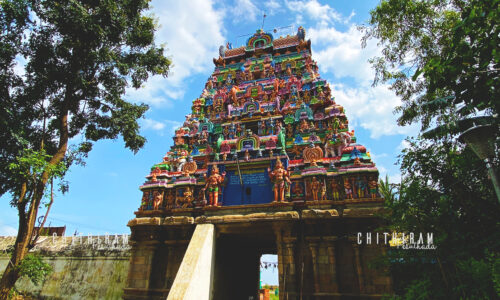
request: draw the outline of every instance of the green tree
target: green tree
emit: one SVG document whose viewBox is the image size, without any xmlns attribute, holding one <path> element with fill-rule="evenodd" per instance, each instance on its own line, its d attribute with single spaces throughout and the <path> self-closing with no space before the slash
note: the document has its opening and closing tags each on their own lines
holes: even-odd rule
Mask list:
<svg viewBox="0 0 500 300">
<path fill-rule="evenodd" d="M 140 135 L 137 120 L 143 116 L 147 109 L 146 104 L 137 105 L 126 101 L 123 97 L 127 85 L 138 89 L 152 74 L 167 76 L 171 60 L 164 56 L 164 48 L 154 44 L 155 26 L 154 18 L 145 14 L 149 7 L 149 0 L 0 0 L 0 134 L 2 141 L 0 145 L 0 195 L 7 193 L 12 195 L 11 204 L 19 210 L 19 229 L 11 259 L 0 281 L 0 299 L 6 299 L 9 292 L 21 274 L 19 266 L 33 243 L 35 222 L 48 184 L 62 178 L 72 163 L 82 162 L 94 142 L 103 139 L 114 139 L 122 135 L 126 147 L 136 152 L 145 144 L 145 138 Z M 19 58 L 25 58 L 24 74 L 15 73 L 16 62 Z M 69 147 L 70 139 L 78 135 L 84 141 Z"/>
<path fill-rule="evenodd" d="M 434 250 L 416 251 L 400 249 L 391 249 L 385 259 L 393 274 L 395 293 L 406 299 L 437 299 L 446 298 L 479 299 L 494 299 L 500 291 L 493 280 L 500 275 L 499 265 L 500 227 L 498 220 L 500 209 L 486 172 L 486 167 L 471 150 L 450 139 L 431 143 L 422 139 L 410 139 L 400 158 L 402 176 L 403 180 L 389 196 L 384 195 L 386 200 L 386 206 L 391 213 L 386 216 L 389 224 L 389 230 L 398 232 L 433 233 L 434 244 L 438 247 Z"/>
<path fill-rule="evenodd" d="M 499 124 L 498 115 L 500 108 L 499 94 L 500 78 L 500 52 L 498 48 L 500 41 L 500 28 L 498 24 L 500 17 L 500 0 L 383 0 L 371 13 L 370 26 L 362 27 L 365 33 L 363 43 L 372 38 L 377 39 L 382 49 L 382 56 L 371 59 L 376 73 L 374 84 L 388 82 L 395 93 L 402 98 L 403 104 L 395 110 L 401 113 L 398 123 L 403 126 L 420 121 L 423 130 L 434 129 L 426 133 L 426 137 L 439 137 L 460 132 L 470 127 L 472 121 Z M 479 112 L 480 116 L 470 119 Z"/>
<path fill-rule="evenodd" d="M 411 0 L 383 0 L 371 13 L 370 25 L 361 29 L 365 31 L 364 41 L 375 37 L 382 48 L 382 55 L 371 60 L 376 72 L 374 84 L 387 83 L 402 100 L 402 105 L 395 109 L 400 115 L 398 122 L 401 126 L 420 122 L 422 133 L 418 138 L 408 140 L 409 147 L 400 156 L 402 182 L 393 191 L 388 181 L 380 183 L 390 212 L 387 216 L 390 229 L 400 232 L 432 232 L 437 249 L 432 251 L 415 251 L 391 249 L 385 259 L 393 275 L 395 293 L 405 299 L 439 299 L 443 298 L 482 299 L 496 298 L 500 292 L 498 288 L 500 250 L 498 217 L 500 210 L 483 162 L 469 149 L 457 141 L 457 135 L 475 124 L 492 124 L 498 137 L 499 129 L 498 115 L 500 104 L 498 97 L 500 55 L 498 49 L 500 34 L 498 23 L 500 12 L 499 0 Z M 499 158 L 495 157 L 492 162 L 498 168 Z"/>
</svg>

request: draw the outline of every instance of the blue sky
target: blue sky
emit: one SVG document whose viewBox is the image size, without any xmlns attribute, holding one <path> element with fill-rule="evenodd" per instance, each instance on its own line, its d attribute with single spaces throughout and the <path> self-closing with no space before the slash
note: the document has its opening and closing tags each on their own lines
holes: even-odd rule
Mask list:
<svg viewBox="0 0 500 300">
<path fill-rule="evenodd" d="M 394 182 L 400 177 L 398 167 L 394 165 L 406 135 L 416 135 L 417 127 L 398 127 L 392 109 L 401 102 L 384 84 L 372 88 L 373 72 L 367 60 L 381 52 L 375 41 L 370 41 L 366 48 L 362 49 L 360 40 L 362 35 L 357 29 L 358 25 L 366 23 L 369 17 L 369 11 L 379 2 L 370 0 L 360 1 L 344 0 L 322 1 L 266 1 L 244 0 L 228 1 L 194 0 L 187 1 L 165 0 L 153 0 L 151 12 L 155 14 L 159 25 L 157 44 L 166 44 L 168 54 L 174 63 L 169 78 L 153 77 L 139 90 L 128 90 L 127 97 L 130 101 L 148 103 L 150 107 L 145 119 L 140 120 L 141 131 L 148 141 L 144 148 L 136 155 L 125 149 L 122 140 L 98 142 L 90 154 L 85 167 L 73 167 L 66 178 L 70 183 L 69 193 L 57 196 L 48 220 L 52 226 L 67 225 L 67 235 L 77 231 L 83 234 L 128 233 L 127 221 L 134 217 L 133 212 L 139 207 L 141 195 L 138 188 L 151 166 L 160 161 L 171 145 L 173 130 L 183 122 L 184 116 L 190 111 L 191 101 L 199 96 L 208 77 L 214 69 L 212 58 L 218 57 L 218 47 L 228 41 L 235 47 L 242 45 L 262 24 L 262 14 L 266 13 L 264 29 L 271 31 L 275 28 L 281 28 L 276 35 L 295 34 L 297 27 L 301 25 L 306 29 L 306 38 L 311 39 L 313 56 L 318 63 L 322 77 L 328 80 L 337 102 L 345 107 L 351 128 L 355 130 L 359 142 L 368 148 L 383 177 L 387 173 Z M 17 225 L 17 211 L 8 205 L 8 197 L 4 196 L 0 204 L 0 235 L 16 234 Z"/>
</svg>

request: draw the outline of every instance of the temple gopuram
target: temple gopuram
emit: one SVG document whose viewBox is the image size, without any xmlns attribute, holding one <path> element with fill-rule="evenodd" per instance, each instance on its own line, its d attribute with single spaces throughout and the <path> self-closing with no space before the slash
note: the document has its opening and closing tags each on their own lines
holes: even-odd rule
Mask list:
<svg viewBox="0 0 500 300">
<path fill-rule="evenodd" d="M 322 79 L 311 53 L 311 41 L 305 38 L 305 30 L 300 26 L 296 35 L 276 38 L 260 29 L 248 39 L 245 46 L 233 49 L 228 45 L 220 47 L 214 71 L 207 81 L 199 97 L 192 102 L 191 113 L 186 116 L 183 126 L 176 130 L 172 145 L 161 161 L 152 166 L 141 189 L 143 195 L 134 220 L 130 220 L 132 255 L 127 288 L 123 299 L 203 299 L 186 296 L 194 290 L 208 290 L 209 299 L 258 299 L 259 259 L 262 254 L 278 254 L 280 299 L 354 299 L 377 298 L 391 292 L 391 280 L 383 271 L 370 268 L 370 262 L 386 250 L 384 245 L 359 245 L 356 233 L 374 232 L 382 223 L 379 217 L 383 202 L 378 190 L 378 171 L 366 148 L 358 142 L 341 103 L 337 103 L 326 80 Z M 190 272 L 188 267 L 205 256 L 211 261 L 207 276 L 197 269 Z"/>
</svg>

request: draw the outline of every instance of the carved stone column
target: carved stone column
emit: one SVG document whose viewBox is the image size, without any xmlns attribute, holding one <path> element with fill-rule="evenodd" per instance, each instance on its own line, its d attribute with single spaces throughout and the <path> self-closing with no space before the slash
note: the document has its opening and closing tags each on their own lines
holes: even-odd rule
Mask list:
<svg viewBox="0 0 500 300">
<path fill-rule="evenodd" d="M 124 291 L 123 299 L 142 299 L 147 296 L 150 283 L 153 259 L 155 251 L 158 246 L 159 242 L 154 240 L 142 241 L 138 242 L 134 241 L 129 241 L 132 247 L 131 252 L 130 264 L 127 281 L 127 285 Z"/>
<path fill-rule="evenodd" d="M 316 293 L 320 292 L 320 278 L 318 262 L 318 246 L 319 238 L 306 238 L 307 240 L 309 249 L 311 254 L 312 262 L 314 277 L 314 292 Z"/>
<path fill-rule="evenodd" d="M 365 289 L 364 278 L 363 269 L 361 259 L 360 248 L 356 238 L 354 238 L 350 237 L 349 239 L 352 245 L 354 250 L 354 254 L 356 270 L 357 274 L 360 293 L 364 293 Z"/>
<path fill-rule="evenodd" d="M 167 247 L 167 266 L 165 272 L 165 288 L 170 289 L 172 285 L 183 258 L 185 252 L 188 244 L 190 240 L 168 240 L 164 242 Z"/>
<path fill-rule="evenodd" d="M 286 290 L 291 292 L 296 290 L 297 286 L 297 277 L 295 261 L 295 250 L 296 238 L 292 237 L 283 237 L 284 253 L 284 265 L 287 266 L 286 271 L 288 273 L 285 277 L 286 283 Z"/>
<path fill-rule="evenodd" d="M 334 236 L 329 236 L 331 237 L 325 237 L 324 239 L 326 243 L 327 250 L 328 256 L 328 260 L 330 267 L 330 272 L 331 278 L 330 285 L 332 288 L 332 292 L 338 292 L 338 281 L 337 274 L 336 257 L 335 242 L 338 238 Z"/>
<path fill-rule="evenodd" d="M 295 253 L 294 249 L 296 241 L 296 237 L 291 237 L 291 231 L 292 227 L 288 224 L 277 224 L 274 228 L 276 240 L 278 258 L 279 280 L 279 295 L 280 299 L 286 299 L 293 300 L 295 296 L 297 288 L 296 274 L 295 257 Z"/>
</svg>

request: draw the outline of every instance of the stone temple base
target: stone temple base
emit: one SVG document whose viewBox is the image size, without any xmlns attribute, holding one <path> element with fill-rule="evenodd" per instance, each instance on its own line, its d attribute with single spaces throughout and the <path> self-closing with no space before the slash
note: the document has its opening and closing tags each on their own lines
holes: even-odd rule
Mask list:
<svg viewBox="0 0 500 300">
<path fill-rule="evenodd" d="M 202 214 L 194 212 L 180 212 L 174 215 L 163 215 L 139 216 L 129 222 L 132 232 L 131 241 L 132 249 L 127 285 L 123 299 L 166 299 L 171 289 L 191 238 L 197 224 L 213 224 L 215 233 L 214 250 L 214 262 L 211 281 L 211 299 L 225 300 L 258 298 L 259 278 L 259 259 L 262 254 L 278 254 L 278 264 L 280 299 L 373 299 L 392 292 L 391 279 L 384 270 L 371 267 L 371 262 L 387 250 L 389 245 L 375 243 L 358 245 L 357 232 L 374 232 L 382 224 L 378 215 L 383 211 L 379 203 L 340 207 L 330 203 L 312 203 L 312 205 L 299 206 L 291 204 L 270 206 L 263 211 L 262 207 L 236 207 L 212 210 L 204 210 Z"/>
</svg>

